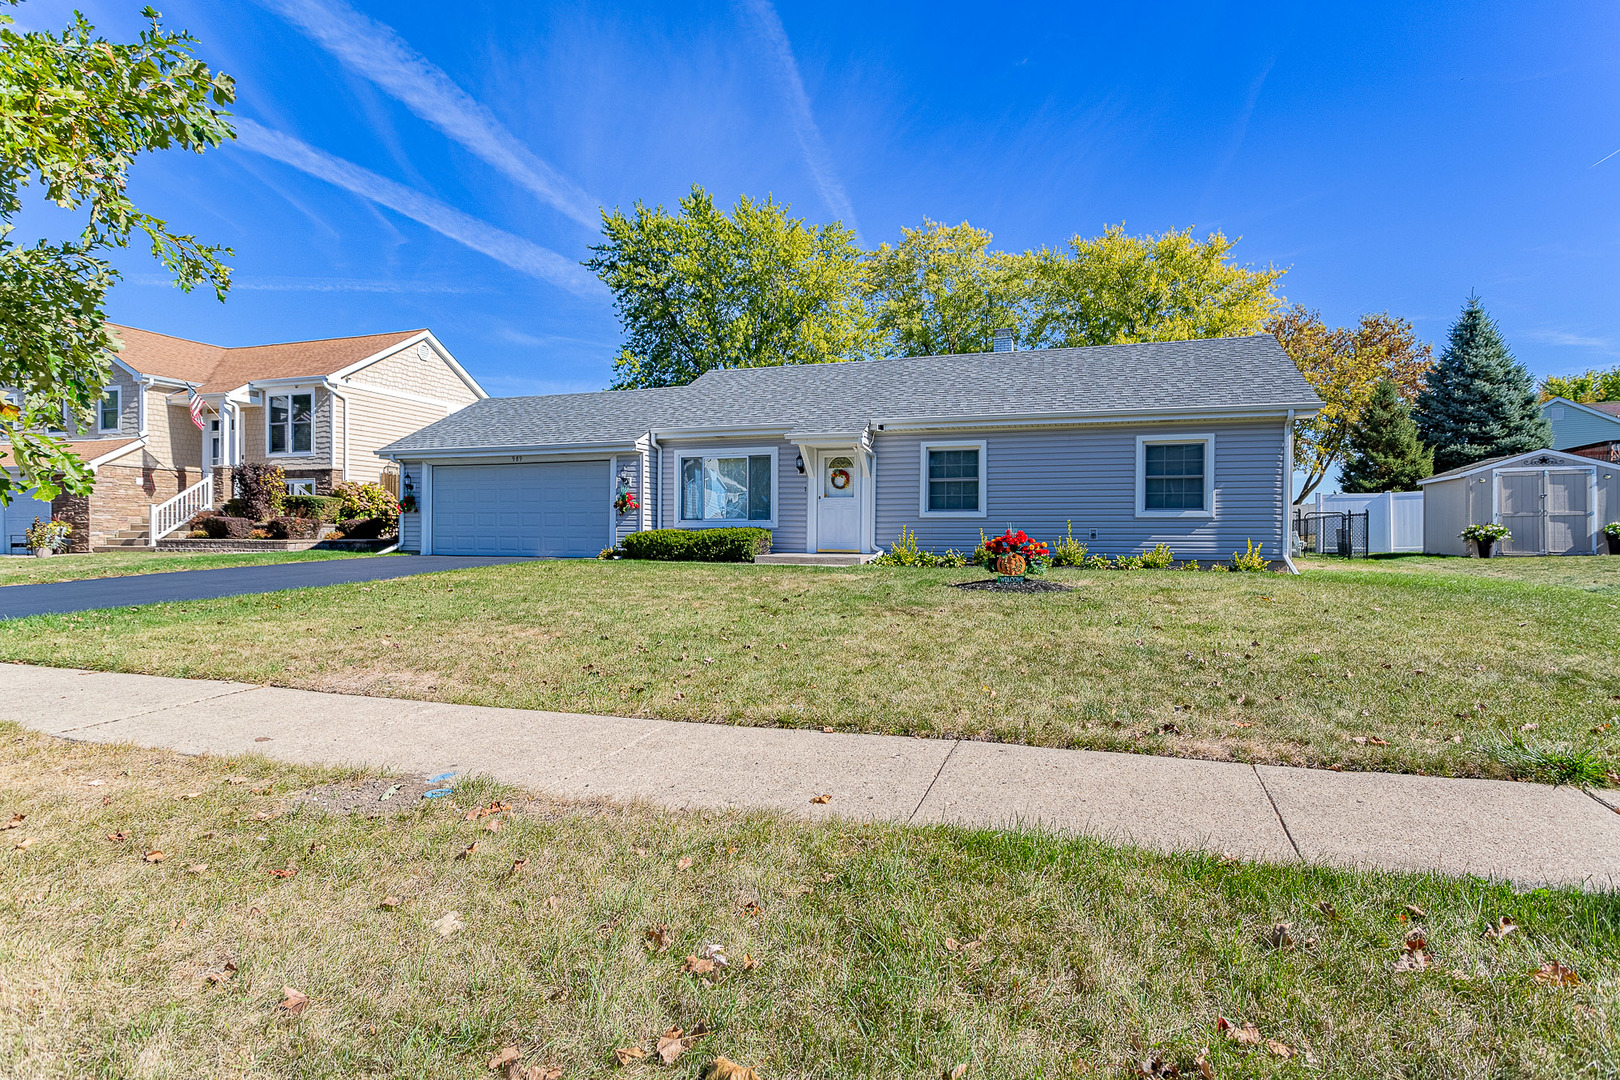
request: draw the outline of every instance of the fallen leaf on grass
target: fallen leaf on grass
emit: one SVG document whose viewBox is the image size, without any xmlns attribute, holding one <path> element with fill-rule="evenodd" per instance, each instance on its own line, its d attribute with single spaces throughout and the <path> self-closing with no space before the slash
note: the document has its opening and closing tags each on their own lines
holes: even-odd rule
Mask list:
<svg viewBox="0 0 1620 1080">
<path fill-rule="evenodd" d="M 760 1080 L 758 1073 L 752 1068 L 739 1065 L 723 1057 L 718 1057 L 706 1065 L 701 1075 L 702 1080 Z"/>
<path fill-rule="evenodd" d="M 1431 959 L 1426 950 L 1427 942 L 1423 931 L 1415 929 L 1408 932 L 1403 942 L 1403 952 L 1391 967 L 1394 972 L 1413 972 L 1425 970 L 1431 965 Z"/>
<path fill-rule="evenodd" d="M 284 868 L 267 870 L 270 875 L 283 880 L 288 880 L 296 876 L 298 872 L 298 868 L 290 866 Z"/>
<path fill-rule="evenodd" d="M 813 796 L 810 801 L 813 804 L 829 804 L 833 796 L 830 793 Z"/>
<path fill-rule="evenodd" d="M 1286 1059 L 1293 1057 L 1293 1051 L 1291 1047 L 1279 1041 L 1271 1039 L 1266 1039 L 1265 1044 L 1266 1048 L 1274 1055 Z"/>
<path fill-rule="evenodd" d="M 1421 919 L 1426 917 L 1426 910 L 1416 904 L 1406 904 L 1403 909 L 1406 914 L 1414 919 Z"/>
<path fill-rule="evenodd" d="M 27 815 L 23 813 L 14 813 L 8 822 L 1 826 L 0 829 L 8 830 L 18 828 L 25 819 Z"/>
<path fill-rule="evenodd" d="M 506 1046 L 487 1062 L 488 1069 L 493 1070 L 499 1069 L 507 1065 L 515 1063 L 520 1059 L 521 1055 L 516 1046 Z"/>
<path fill-rule="evenodd" d="M 253 816 L 253 820 L 258 821 L 267 821 L 272 820 L 280 816 L 280 811 L 258 811 Z"/>
<path fill-rule="evenodd" d="M 618 1066 L 625 1066 L 634 1061 L 647 1057 L 646 1051 L 636 1046 L 614 1049 L 613 1055 Z"/>
<path fill-rule="evenodd" d="M 1281 950 L 1293 947 L 1296 943 L 1291 931 L 1291 924 L 1287 922 L 1278 922 L 1262 936 L 1265 943 L 1274 949 Z"/>
<path fill-rule="evenodd" d="M 176 794 L 175 799 L 182 801 L 190 800 L 198 798 L 203 793 L 199 792 L 186 792 Z"/>
<path fill-rule="evenodd" d="M 527 866 L 529 860 L 525 858 L 514 859 L 510 872 L 517 873 Z"/>
<path fill-rule="evenodd" d="M 430 923 L 431 927 L 443 937 L 447 937 L 464 928 L 465 924 L 460 920 L 458 912 L 450 911 L 440 918 Z"/>
<path fill-rule="evenodd" d="M 99 786 L 104 786 L 106 782 L 104 779 L 93 779 L 85 781 L 86 785 L 94 787 Z"/>
<path fill-rule="evenodd" d="M 1318 910 L 1328 919 L 1336 921 L 1341 917 L 1336 907 L 1329 901 L 1323 900 L 1318 903 Z"/>
<path fill-rule="evenodd" d="M 497 801 L 486 807 L 480 807 L 470 810 L 463 816 L 466 821 L 475 821 L 484 817 L 509 812 L 511 808 L 510 804 Z"/>
<path fill-rule="evenodd" d="M 1256 1025 L 1251 1022 L 1244 1023 L 1240 1026 L 1235 1025 L 1223 1017 L 1217 1015 L 1216 1022 L 1216 1028 L 1230 1040 L 1241 1045 L 1257 1045 L 1262 1041 Z"/>
<path fill-rule="evenodd" d="M 476 841 L 467 846 L 455 856 L 455 860 L 464 860 L 469 859 L 476 851 L 478 847 L 478 842 Z"/>
<path fill-rule="evenodd" d="M 1580 984 L 1581 980 L 1574 970 L 1563 966 L 1556 961 L 1546 963 L 1530 973 L 1532 978 L 1539 984 L 1557 987 L 1572 987 Z"/>
<path fill-rule="evenodd" d="M 160 850 L 150 850 L 142 857 L 145 862 L 154 864 L 164 861 L 167 856 Z"/>
<path fill-rule="evenodd" d="M 498 817 L 494 817 L 485 822 L 481 827 L 482 831 L 495 832 L 501 828 L 502 824 L 502 819 Z"/>
<path fill-rule="evenodd" d="M 1500 916 L 1495 925 L 1485 931 L 1485 938 L 1492 940 L 1502 940 L 1518 929 L 1518 924 L 1510 916 Z"/>
<path fill-rule="evenodd" d="M 959 1080 L 967 1071 L 968 1067 L 968 1063 L 960 1063 L 946 1070 L 942 1074 L 942 1080 Z"/>
<path fill-rule="evenodd" d="M 947 937 L 943 943 L 945 949 L 949 952 L 965 951 L 977 947 L 982 943 L 982 939 L 977 938 L 964 942 L 959 942 L 953 938 Z"/>
<path fill-rule="evenodd" d="M 667 925 L 659 925 L 648 929 L 645 935 L 648 948 L 655 953 L 661 953 L 667 951 L 673 940 L 673 935 Z"/>
<path fill-rule="evenodd" d="M 690 858 L 680 858 L 677 862 L 676 866 L 677 870 L 685 870 L 691 868 L 693 864 L 693 860 Z"/>
<path fill-rule="evenodd" d="M 656 1045 L 656 1051 L 665 1065 L 673 1064 L 684 1051 L 686 1047 L 682 1037 L 682 1030 L 677 1027 L 670 1027 L 658 1039 Z"/>
<path fill-rule="evenodd" d="M 204 973 L 204 980 L 211 985 L 221 985 L 228 981 L 237 971 L 237 965 L 233 962 L 227 962 L 222 968 L 210 970 Z"/>
<path fill-rule="evenodd" d="M 14 850 L 25 851 L 34 844 L 35 838 L 29 837 L 21 840 L 14 844 Z"/>
<path fill-rule="evenodd" d="M 401 901 L 399 897 L 390 895 L 384 897 L 379 903 L 379 907 L 386 910 L 393 910 L 400 906 Z"/>
<path fill-rule="evenodd" d="M 192 864 L 187 867 L 187 872 L 194 874 L 201 874 L 207 871 L 208 865 L 204 863 Z"/>
<path fill-rule="evenodd" d="M 277 1007 L 290 1015 L 297 1016 L 308 1006 L 309 1002 L 308 996 L 287 984 L 283 986 L 283 998 Z"/>
<path fill-rule="evenodd" d="M 701 975 L 707 975 L 715 972 L 718 965 L 711 959 L 698 957 L 694 955 L 689 955 L 682 964 L 681 971 Z"/>
<path fill-rule="evenodd" d="M 742 970 L 748 971 L 753 970 L 757 967 L 757 962 L 751 954 L 745 954 L 741 964 Z"/>
</svg>

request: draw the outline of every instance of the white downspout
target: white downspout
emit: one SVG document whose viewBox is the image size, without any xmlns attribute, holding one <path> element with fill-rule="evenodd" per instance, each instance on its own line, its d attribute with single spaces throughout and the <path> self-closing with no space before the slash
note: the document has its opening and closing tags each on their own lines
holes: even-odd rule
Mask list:
<svg viewBox="0 0 1620 1080">
<path fill-rule="evenodd" d="M 336 433 L 334 429 L 334 444 L 331 457 L 333 466 L 338 467 L 343 481 L 348 481 L 347 469 L 349 458 L 349 434 L 350 402 L 344 393 L 328 381 L 326 387 L 330 395 L 343 405 L 341 465 L 338 454 Z"/>
<path fill-rule="evenodd" d="M 1295 409 L 1289 409 L 1287 415 L 1285 425 L 1285 440 L 1283 520 L 1283 532 L 1282 555 L 1289 572 L 1297 575 L 1299 571 L 1291 559 L 1292 536 L 1290 526 L 1290 520 L 1293 504 L 1294 438 L 1293 428 Z"/>
<path fill-rule="evenodd" d="M 661 446 L 656 435 L 656 431 L 650 430 L 647 435 L 649 447 L 649 469 L 650 477 L 644 485 L 651 502 L 650 509 L 653 529 L 662 528 L 662 495 L 661 491 L 662 469 Z"/>
</svg>

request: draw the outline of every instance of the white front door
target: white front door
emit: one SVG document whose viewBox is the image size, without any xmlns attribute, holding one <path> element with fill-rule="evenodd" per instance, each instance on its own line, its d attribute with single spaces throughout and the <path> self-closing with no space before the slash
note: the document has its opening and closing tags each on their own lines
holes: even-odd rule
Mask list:
<svg viewBox="0 0 1620 1080">
<path fill-rule="evenodd" d="M 817 549 L 824 552 L 858 552 L 861 548 L 861 477 L 854 453 L 822 450 L 819 455 L 816 508 L 817 518 Z"/>
</svg>

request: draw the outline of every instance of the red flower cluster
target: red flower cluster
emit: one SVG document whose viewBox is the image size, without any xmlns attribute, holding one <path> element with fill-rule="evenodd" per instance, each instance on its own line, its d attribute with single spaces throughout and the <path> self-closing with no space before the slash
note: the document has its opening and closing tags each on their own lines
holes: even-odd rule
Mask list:
<svg viewBox="0 0 1620 1080">
<path fill-rule="evenodd" d="M 984 547 L 991 555 L 1016 554 L 1023 556 L 1026 560 L 1037 557 L 1045 557 L 1049 554 L 1047 544 L 1033 540 L 1022 530 L 1015 531 L 1008 529 L 1003 535 L 988 540 Z"/>
<path fill-rule="evenodd" d="M 615 508 L 619 515 L 623 515 L 640 510 L 636 495 L 633 491 L 626 491 L 619 495 L 615 502 Z"/>
</svg>

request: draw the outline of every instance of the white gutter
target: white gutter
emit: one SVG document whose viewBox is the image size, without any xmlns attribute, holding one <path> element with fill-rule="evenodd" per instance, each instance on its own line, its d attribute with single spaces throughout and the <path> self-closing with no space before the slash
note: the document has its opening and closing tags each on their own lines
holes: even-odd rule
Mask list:
<svg viewBox="0 0 1620 1080">
<path fill-rule="evenodd" d="M 1268 419 L 1292 416 L 1303 418 L 1316 414 L 1320 408 L 1319 403 L 1299 403 L 1293 406 L 1281 404 L 1262 408 L 1234 407 L 1190 408 L 1171 411 L 1149 409 L 1067 413 L 1042 413 L 912 417 L 877 420 L 874 425 L 883 430 L 913 430 L 929 428 L 988 428 L 1026 426 L 1059 426 L 1159 421 L 1172 422 L 1200 419 Z"/>
<path fill-rule="evenodd" d="M 395 461 L 429 461 L 445 459 L 527 456 L 598 454 L 608 456 L 617 453 L 635 453 L 635 444 L 603 443 L 584 443 L 531 446 L 516 446 L 498 445 L 434 449 L 422 448 L 396 450 L 386 447 L 376 452 L 378 456 Z"/>
<path fill-rule="evenodd" d="M 340 468 L 342 480 L 347 481 L 347 475 L 349 459 L 349 424 L 351 408 L 348 397 L 328 379 L 324 381 L 328 393 L 343 404 L 342 444 L 342 454 L 341 465 L 339 467 L 336 431 L 333 432 L 332 465 Z"/>
<path fill-rule="evenodd" d="M 649 469 L 652 479 L 650 483 L 644 484 L 652 501 L 651 507 L 652 527 L 657 529 L 662 527 L 662 509 L 661 488 L 662 466 L 661 454 L 662 448 L 656 431 L 649 430 L 645 436 L 650 447 L 649 462 Z"/>
</svg>

